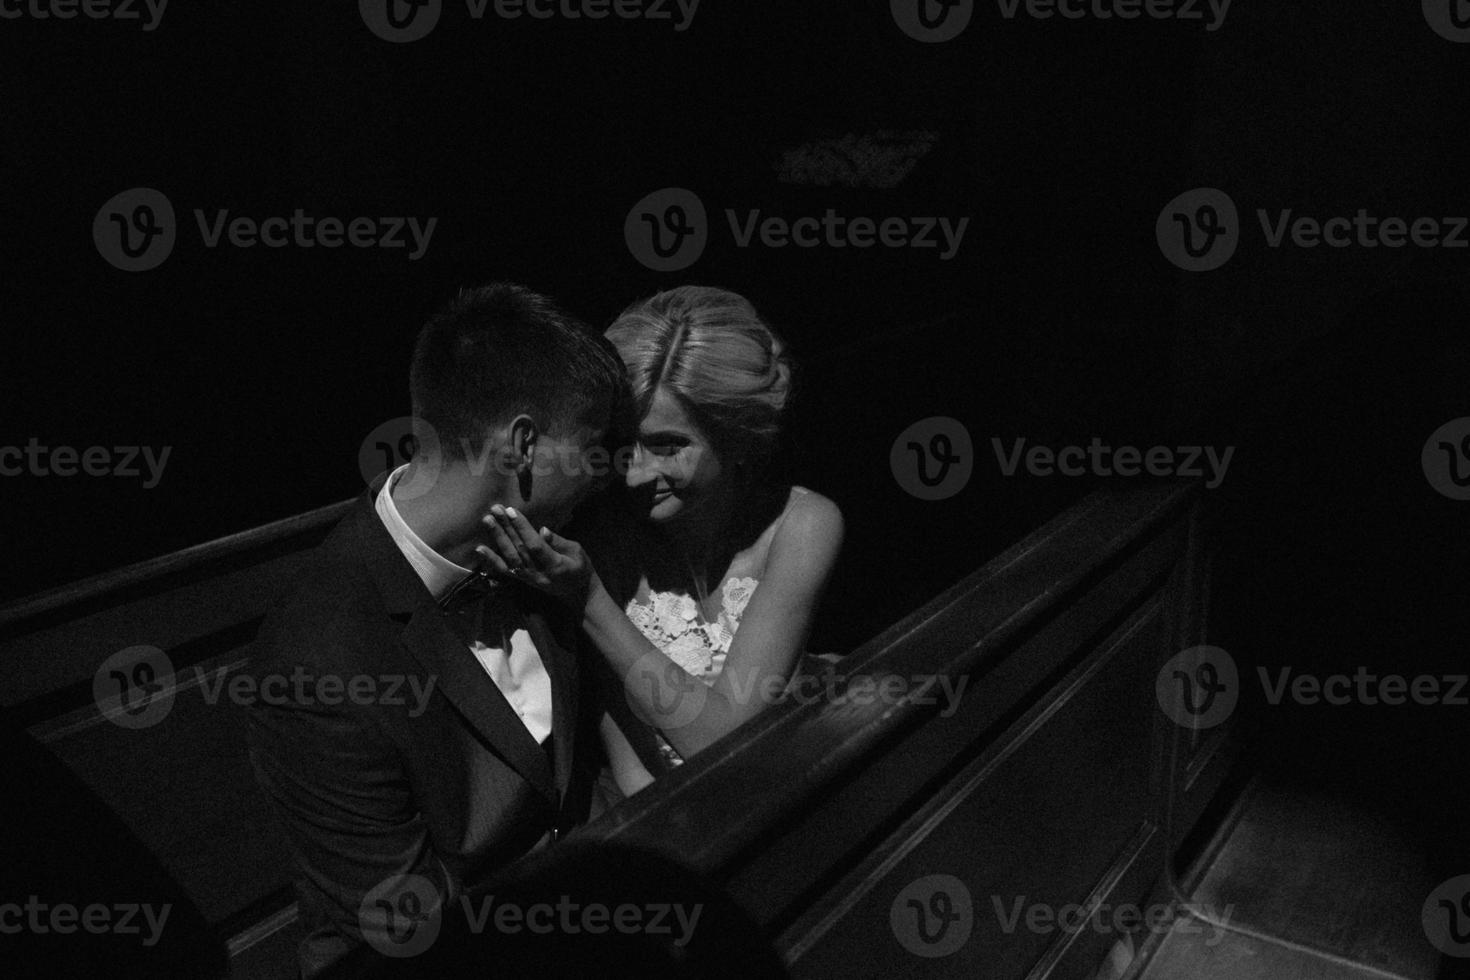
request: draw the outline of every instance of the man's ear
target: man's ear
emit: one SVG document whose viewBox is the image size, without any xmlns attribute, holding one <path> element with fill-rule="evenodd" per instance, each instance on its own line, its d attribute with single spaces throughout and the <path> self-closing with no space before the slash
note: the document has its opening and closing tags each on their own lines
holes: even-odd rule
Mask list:
<svg viewBox="0 0 1470 980">
<path fill-rule="evenodd" d="M 508 448 L 513 457 L 516 469 L 529 466 L 533 463 L 535 449 L 539 435 L 539 428 L 531 417 L 525 414 L 520 414 L 513 419 L 509 427 Z"/>
<path fill-rule="evenodd" d="M 539 432 L 537 425 L 528 415 L 520 414 L 510 423 L 508 445 L 512 460 L 512 467 L 516 475 L 518 491 L 523 503 L 529 503 L 532 497 L 533 487 L 532 476 L 535 450 Z"/>
</svg>

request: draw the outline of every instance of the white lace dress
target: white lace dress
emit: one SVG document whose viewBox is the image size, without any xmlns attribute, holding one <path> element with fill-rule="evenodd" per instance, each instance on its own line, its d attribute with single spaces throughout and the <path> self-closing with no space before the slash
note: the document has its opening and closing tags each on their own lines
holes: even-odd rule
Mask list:
<svg viewBox="0 0 1470 980">
<path fill-rule="evenodd" d="M 652 592 L 644 599 L 635 597 L 626 604 L 625 613 L 649 641 L 687 672 L 711 686 L 722 670 L 741 616 L 758 584 L 757 579 L 731 577 L 725 581 L 721 591 L 721 611 L 714 622 L 702 619 L 697 601 L 688 594 L 673 592 Z M 684 761 L 660 733 L 656 733 L 660 751 L 670 765 L 680 764 Z"/>
</svg>

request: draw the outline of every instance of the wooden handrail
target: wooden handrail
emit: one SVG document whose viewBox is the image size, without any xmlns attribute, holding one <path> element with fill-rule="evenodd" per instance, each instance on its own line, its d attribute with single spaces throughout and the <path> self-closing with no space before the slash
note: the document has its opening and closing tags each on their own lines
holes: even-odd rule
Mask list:
<svg viewBox="0 0 1470 980">
<path fill-rule="evenodd" d="M 28 621 L 69 609 L 93 604 L 126 591 L 177 578 L 240 555 L 259 551 L 301 536 L 323 531 L 344 517 L 356 497 L 301 514 L 34 594 L 0 606 L 0 632 L 10 632 Z"/>
<path fill-rule="evenodd" d="M 860 705 L 817 700 L 773 708 L 701 753 L 698 760 L 676 770 L 572 837 L 640 845 L 674 854 L 697 870 L 718 877 L 794 812 L 871 759 L 886 741 L 900 737 L 939 708 L 920 702 L 917 689 L 896 703 Z M 1168 521 L 1177 520 L 1196 496 L 1193 485 L 1175 483 L 1125 491 L 1097 491 L 843 659 L 842 676 L 908 676 L 916 667 L 933 676 L 977 676 L 1041 623 L 1060 612 L 1078 593 Z M 914 639 L 951 613 L 962 613 L 965 629 L 979 628 L 979 635 L 945 636 L 942 642 L 952 649 L 915 649 Z"/>
</svg>

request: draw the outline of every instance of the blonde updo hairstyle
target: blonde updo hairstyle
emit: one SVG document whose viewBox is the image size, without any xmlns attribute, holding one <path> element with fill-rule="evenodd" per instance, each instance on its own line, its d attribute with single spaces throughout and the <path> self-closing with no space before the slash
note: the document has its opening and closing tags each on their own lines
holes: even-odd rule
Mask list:
<svg viewBox="0 0 1470 980">
<path fill-rule="evenodd" d="M 793 364 L 784 342 L 742 295 L 720 288 L 690 285 L 665 291 L 627 307 L 606 333 L 627 368 L 635 418 L 642 420 L 661 387 L 675 397 L 709 439 L 722 458 L 748 475 L 762 471 L 775 455 L 782 436 L 782 424 L 791 395 Z"/>
</svg>

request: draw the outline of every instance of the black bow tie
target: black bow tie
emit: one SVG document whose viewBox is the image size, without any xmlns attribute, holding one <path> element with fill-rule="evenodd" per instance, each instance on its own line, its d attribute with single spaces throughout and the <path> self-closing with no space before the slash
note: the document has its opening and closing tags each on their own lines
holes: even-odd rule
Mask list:
<svg viewBox="0 0 1470 980">
<path fill-rule="evenodd" d="M 458 611 L 473 602 L 482 599 L 503 589 L 506 584 L 491 577 L 487 565 L 482 564 L 454 585 L 437 600 L 439 607 L 446 612 Z"/>
</svg>

